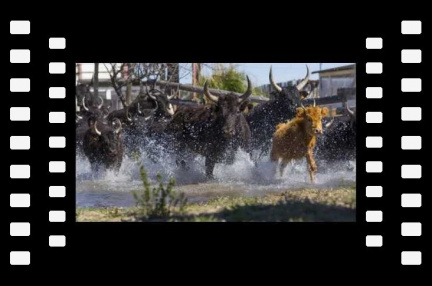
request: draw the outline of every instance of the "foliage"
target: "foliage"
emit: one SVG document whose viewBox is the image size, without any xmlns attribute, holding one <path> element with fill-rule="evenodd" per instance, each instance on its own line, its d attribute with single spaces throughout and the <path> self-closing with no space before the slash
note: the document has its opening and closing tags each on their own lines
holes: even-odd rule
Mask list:
<svg viewBox="0 0 432 286">
<path fill-rule="evenodd" d="M 157 174 L 158 185 L 152 188 L 149 180 L 147 176 L 147 172 L 141 164 L 140 169 L 140 174 L 143 185 L 143 191 L 138 195 L 138 191 L 134 191 L 133 194 L 136 204 L 139 209 L 139 214 L 145 218 L 149 219 L 154 218 L 167 218 L 174 214 L 182 214 L 187 203 L 187 199 L 185 198 L 184 193 L 178 193 L 173 190 L 175 183 L 175 179 L 171 178 L 166 186 L 164 186 L 161 175 Z"/>
<path fill-rule="evenodd" d="M 207 77 L 201 76 L 198 82 L 198 85 L 203 86 L 207 80 L 209 83 L 209 88 L 212 88 L 221 90 L 225 90 L 234 92 L 243 93 L 247 90 L 247 85 L 246 74 L 237 70 L 235 66 L 231 64 L 227 66 L 223 64 L 217 64 L 213 66 L 213 72 L 211 76 Z"/>
</svg>

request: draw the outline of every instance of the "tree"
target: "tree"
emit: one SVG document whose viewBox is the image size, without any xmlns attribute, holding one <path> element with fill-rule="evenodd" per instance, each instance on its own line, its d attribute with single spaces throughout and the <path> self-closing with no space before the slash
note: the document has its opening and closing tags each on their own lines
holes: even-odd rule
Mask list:
<svg viewBox="0 0 432 286">
<path fill-rule="evenodd" d="M 209 88 L 213 88 L 216 89 L 242 93 L 247 90 L 247 84 L 246 75 L 242 72 L 239 71 L 231 64 L 227 66 L 223 64 L 214 64 L 212 70 L 213 68 L 213 74 L 209 77 L 200 76 L 198 83 L 199 86 L 204 86 L 205 82 L 209 80 Z M 204 98 L 200 98 L 201 102 Z"/>
</svg>

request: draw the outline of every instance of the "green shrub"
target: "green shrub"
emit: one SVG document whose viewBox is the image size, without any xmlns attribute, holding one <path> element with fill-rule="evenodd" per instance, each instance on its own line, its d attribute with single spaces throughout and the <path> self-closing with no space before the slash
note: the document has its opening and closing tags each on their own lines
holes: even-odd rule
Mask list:
<svg viewBox="0 0 432 286">
<path fill-rule="evenodd" d="M 145 219 L 160 218 L 168 218 L 174 214 L 179 215 L 184 213 L 187 202 L 184 193 L 178 193 L 173 190 L 175 183 L 175 179 L 171 178 L 166 186 L 164 186 L 161 175 L 157 174 L 158 185 L 152 188 L 146 172 L 142 164 L 140 167 L 140 174 L 143 185 L 143 189 L 139 195 L 139 191 L 134 191 L 133 194 L 136 204 L 139 210 L 139 215 L 142 215 Z"/>
</svg>

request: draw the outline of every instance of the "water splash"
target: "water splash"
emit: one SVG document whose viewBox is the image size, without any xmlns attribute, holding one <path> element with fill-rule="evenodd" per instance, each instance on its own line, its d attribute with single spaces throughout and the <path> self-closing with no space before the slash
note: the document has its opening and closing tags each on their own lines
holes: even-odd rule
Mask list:
<svg viewBox="0 0 432 286">
<path fill-rule="evenodd" d="M 270 162 L 268 157 L 263 157 L 256 167 L 246 152 L 237 151 L 233 165 L 216 164 L 214 171 L 214 180 L 210 181 L 205 178 L 205 159 L 198 155 L 186 162 L 190 169 L 184 170 L 176 165 L 174 156 L 162 147 L 153 143 L 151 154 L 142 149 L 136 157 L 126 156 L 118 173 L 111 171 L 106 171 L 95 176 L 91 173 L 90 164 L 84 156 L 78 154 L 76 158 L 76 174 L 77 206 L 133 206 L 134 202 L 131 192 L 138 189 L 143 185 L 140 180 L 139 167 L 141 163 L 147 171 L 148 176 L 151 182 L 156 182 L 156 176 L 159 172 L 166 182 L 170 177 L 175 178 L 177 187 L 194 201 L 206 200 L 211 197 L 228 193 L 235 193 L 247 195 L 263 195 L 270 192 L 279 192 L 285 190 L 311 187 L 321 189 L 329 189 L 346 186 L 352 186 L 356 181 L 355 161 L 330 164 L 323 162 L 317 162 L 318 168 L 315 184 L 311 184 L 307 168 L 306 160 L 299 160 L 288 165 L 282 177 L 275 175 L 275 164 Z"/>
</svg>

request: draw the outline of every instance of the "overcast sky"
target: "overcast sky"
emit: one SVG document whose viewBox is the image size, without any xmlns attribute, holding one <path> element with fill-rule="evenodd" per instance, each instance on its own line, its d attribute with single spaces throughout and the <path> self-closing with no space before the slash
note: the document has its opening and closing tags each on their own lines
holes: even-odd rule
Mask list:
<svg viewBox="0 0 432 286">
<path fill-rule="evenodd" d="M 259 86 L 265 84 L 269 84 L 269 74 L 270 66 L 273 66 L 273 76 L 276 82 L 283 82 L 303 78 L 306 74 L 306 64 L 308 65 L 311 73 L 320 70 L 320 63 L 235 63 L 239 70 L 245 72 L 251 80 L 254 86 Z M 327 69 L 352 64 L 354 63 L 322 63 L 322 69 Z M 180 80 L 180 82 L 190 84 L 191 82 L 191 76 L 186 76 Z M 202 73 L 206 76 L 210 76 L 211 72 L 210 68 L 204 68 Z M 311 75 L 311 79 L 318 79 L 318 74 Z"/>
</svg>

